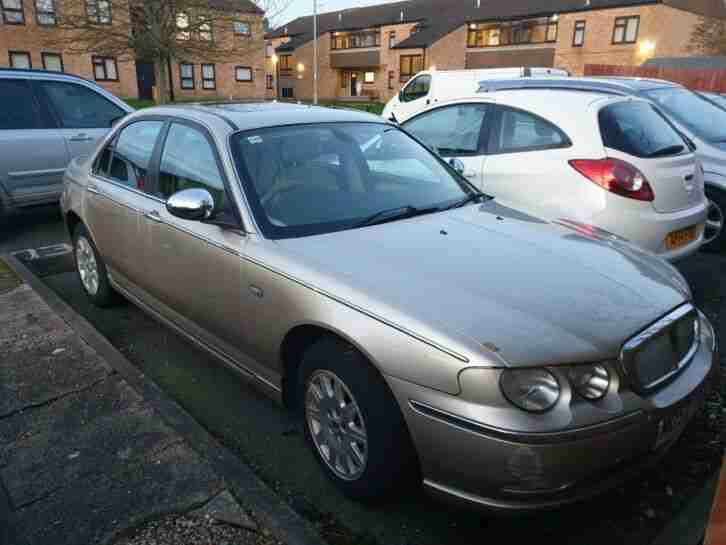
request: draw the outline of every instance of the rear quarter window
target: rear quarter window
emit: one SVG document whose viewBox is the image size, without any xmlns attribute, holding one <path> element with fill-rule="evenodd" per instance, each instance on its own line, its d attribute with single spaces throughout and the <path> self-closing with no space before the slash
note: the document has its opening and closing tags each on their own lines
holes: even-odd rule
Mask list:
<svg viewBox="0 0 726 545">
<path fill-rule="evenodd" d="M 599 126 L 603 142 L 606 147 L 640 158 L 650 158 L 676 155 L 689 151 L 687 144 L 681 136 L 669 122 L 648 103 L 637 101 L 627 101 L 609 105 L 600 110 L 598 117 Z"/>
</svg>

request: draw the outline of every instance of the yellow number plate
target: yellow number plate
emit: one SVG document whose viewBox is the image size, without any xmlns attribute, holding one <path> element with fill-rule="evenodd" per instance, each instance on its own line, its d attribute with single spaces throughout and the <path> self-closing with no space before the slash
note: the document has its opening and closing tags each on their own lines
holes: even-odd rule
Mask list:
<svg viewBox="0 0 726 545">
<path fill-rule="evenodd" d="M 665 242 L 668 250 L 673 250 L 686 245 L 695 240 L 698 236 L 698 225 L 694 225 L 687 228 L 672 232 L 667 235 Z"/>
</svg>

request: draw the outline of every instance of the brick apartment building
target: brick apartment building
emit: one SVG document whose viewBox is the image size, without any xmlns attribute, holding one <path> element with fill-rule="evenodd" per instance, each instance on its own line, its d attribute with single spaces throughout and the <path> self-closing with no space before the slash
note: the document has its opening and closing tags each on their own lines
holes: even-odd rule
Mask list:
<svg viewBox="0 0 726 545">
<path fill-rule="evenodd" d="M 68 72 L 95 81 L 121 98 L 151 98 L 154 81 L 154 65 L 135 59 L 130 55 L 126 58 L 109 57 L 93 50 L 93 44 L 88 44 L 88 54 L 77 55 L 59 50 L 53 43 L 57 33 L 62 32 L 57 22 L 59 17 L 55 0 L 0 0 L 0 67 L 32 68 Z M 236 20 L 229 24 L 230 28 L 216 28 L 212 25 L 192 39 L 238 40 L 244 43 L 244 55 L 217 59 L 213 62 L 188 59 L 173 62 L 169 67 L 175 99 L 207 96 L 239 99 L 264 98 L 265 91 L 264 26 L 263 22 L 264 12 L 249 0 L 209 0 L 210 6 L 233 11 Z M 99 25 L 118 25 L 113 11 L 128 8 L 122 0 L 77 0 L 85 4 L 86 15 Z"/>
<path fill-rule="evenodd" d="M 717 0 L 407 0 L 402 2 L 325 13 L 318 16 L 319 93 L 321 99 L 367 99 L 388 101 L 415 72 L 425 69 L 454 69 L 514 66 L 538 66 L 563 68 L 575 75 L 581 75 L 586 64 L 638 65 L 655 56 L 686 56 L 691 30 L 701 16 L 726 18 L 726 1 Z M 299 18 L 268 33 L 266 45 L 266 96 L 310 99 L 313 95 L 313 31 L 312 16 Z"/>
</svg>

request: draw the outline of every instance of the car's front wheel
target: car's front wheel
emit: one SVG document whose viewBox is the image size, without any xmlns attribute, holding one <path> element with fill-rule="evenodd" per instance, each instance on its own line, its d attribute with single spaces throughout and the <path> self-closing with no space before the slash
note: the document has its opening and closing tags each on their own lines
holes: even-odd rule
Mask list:
<svg viewBox="0 0 726 545">
<path fill-rule="evenodd" d="M 724 213 L 726 213 L 726 192 L 716 188 L 706 187 L 706 193 L 709 203 L 708 213 L 707 218 L 704 235 L 707 242 L 702 246 L 702 250 L 709 252 L 721 252 L 726 251 L 726 231 L 724 228 Z"/>
<path fill-rule="evenodd" d="M 415 482 L 418 464 L 404 420 L 398 405 L 383 378 L 357 350 L 340 340 L 327 336 L 313 345 L 305 352 L 299 372 L 299 397 L 303 407 L 305 436 L 326 473 L 345 494 L 354 499 L 367 500 L 381 498 L 404 484 Z"/>
<path fill-rule="evenodd" d="M 100 307 L 108 307 L 116 301 L 117 296 L 110 284 L 105 264 L 102 259 L 86 228 L 83 224 L 79 224 L 74 230 L 73 239 L 73 247 L 77 270 L 82 288 L 92 303 Z"/>
</svg>

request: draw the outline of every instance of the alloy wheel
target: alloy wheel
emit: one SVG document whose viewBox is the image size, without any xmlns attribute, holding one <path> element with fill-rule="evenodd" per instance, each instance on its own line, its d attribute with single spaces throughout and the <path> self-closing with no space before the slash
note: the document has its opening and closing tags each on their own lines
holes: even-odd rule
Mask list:
<svg viewBox="0 0 726 545">
<path fill-rule="evenodd" d="M 713 240 L 717 237 L 723 228 L 723 212 L 719 206 L 713 200 L 709 200 L 707 220 L 706 221 L 704 235 L 705 243 L 711 242 Z"/>
<path fill-rule="evenodd" d="M 344 382 L 335 374 L 326 370 L 319 370 L 313 374 L 307 384 L 305 396 L 305 417 L 314 443 L 321 457 L 337 477 L 349 481 L 359 478 L 366 468 L 368 453 L 368 438 L 363 416 L 357 402 Z"/>
<path fill-rule="evenodd" d="M 94 251 L 89 241 L 84 236 L 80 236 L 77 240 L 76 245 L 76 258 L 77 266 L 82 285 L 89 295 L 96 295 L 99 288 L 99 278 L 98 265 L 96 260 Z"/>
</svg>

